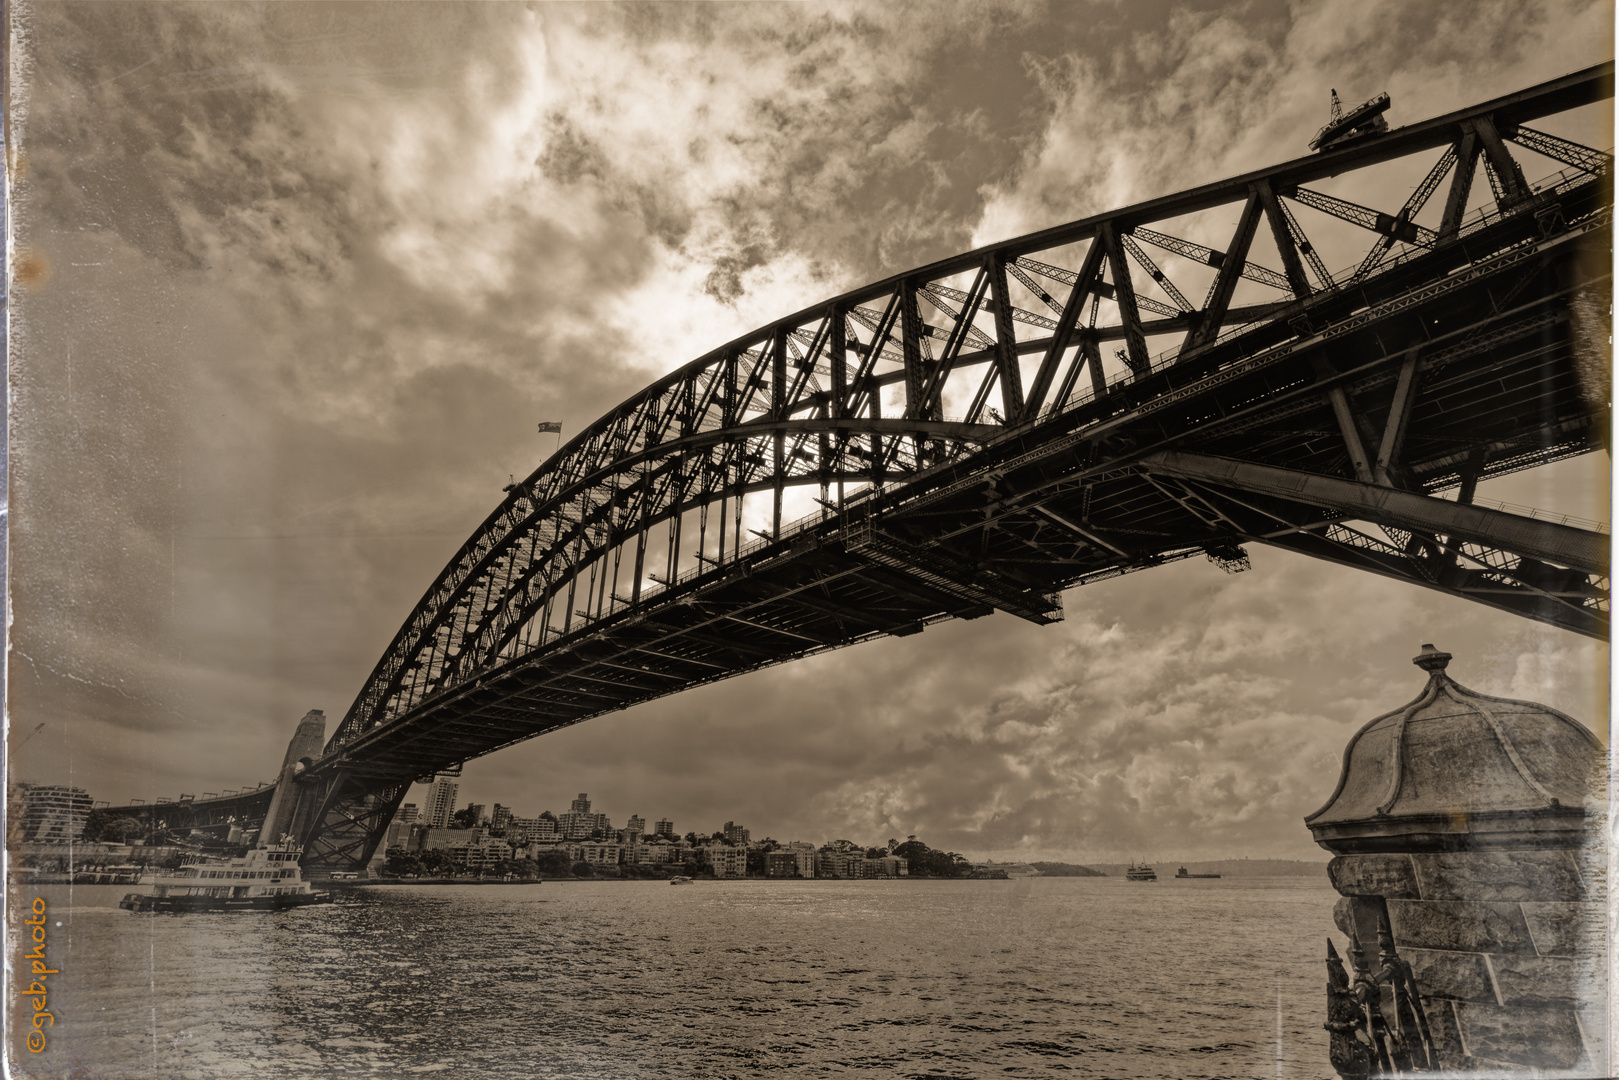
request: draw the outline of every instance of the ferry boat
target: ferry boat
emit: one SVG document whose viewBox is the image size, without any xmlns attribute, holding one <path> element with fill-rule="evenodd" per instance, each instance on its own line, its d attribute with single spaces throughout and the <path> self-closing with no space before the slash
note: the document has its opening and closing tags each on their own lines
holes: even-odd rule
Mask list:
<svg viewBox="0 0 1619 1080">
<path fill-rule="evenodd" d="M 1156 881 L 1156 875 L 1154 870 L 1151 866 L 1145 865 L 1137 866 L 1133 862 L 1126 872 L 1126 879 L 1132 881 Z"/>
<path fill-rule="evenodd" d="M 284 843 L 248 850 L 244 856 L 229 858 L 204 857 L 199 861 L 173 869 L 148 871 L 138 882 L 149 891 L 125 894 L 118 907 L 135 912 L 170 912 L 236 910 L 274 910 L 332 901 L 330 892 L 317 892 L 302 877 L 298 861 L 302 848 Z"/>
</svg>

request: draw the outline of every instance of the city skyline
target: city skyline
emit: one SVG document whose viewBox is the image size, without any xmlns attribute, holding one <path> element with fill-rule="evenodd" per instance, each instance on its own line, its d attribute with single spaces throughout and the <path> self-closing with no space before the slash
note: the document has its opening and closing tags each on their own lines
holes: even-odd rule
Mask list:
<svg viewBox="0 0 1619 1080">
<path fill-rule="evenodd" d="M 14 290 L 12 773 L 115 802 L 242 787 L 270 778 L 301 714 L 341 715 L 413 602 L 471 530 L 557 443 L 535 424 L 560 422 L 562 442 L 655 376 L 777 315 L 943 255 L 1303 154 L 1335 88 L 1354 101 L 1387 89 L 1396 126 L 1609 58 L 1612 9 L 1600 4 L 1418 6 L 1369 2 L 1348 26 L 1334 4 L 1087 7 L 1084 20 L 1040 4 L 993 6 L 978 20 L 875 7 L 751 7 L 724 21 L 701 8 L 505 7 L 261 9 L 57 5 L 24 13 L 36 43 L 30 84 L 17 102 L 15 240 L 31 271 Z M 489 804 L 528 805 L 528 792 L 593 792 L 597 801 L 680 821 L 772 821 L 771 836 L 917 836 L 972 857 L 1117 861 L 1177 838 L 1207 854 L 1320 858 L 1301 821 L 1328 798 L 1348 736 L 1423 686 L 1409 659 L 1429 640 L 1455 654 L 1454 675 L 1478 691 L 1551 703 L 1606 736 L 1608 646 L 1461 601 L 1253 545 L 1251 572 L 1227 576 L 1201 558 L 1069 592 L 1066 622 L 1041 629 L 1001 614 L 828 653 L 601 717 L 465 764 L 459 783 Z M 1483 484 L 1480 496 L 1606 520 L 1608 462 L 1594 456 Z M 1601 109 L 1569 136 L 1607 147 L 1612 119 Z"/>
</svg>

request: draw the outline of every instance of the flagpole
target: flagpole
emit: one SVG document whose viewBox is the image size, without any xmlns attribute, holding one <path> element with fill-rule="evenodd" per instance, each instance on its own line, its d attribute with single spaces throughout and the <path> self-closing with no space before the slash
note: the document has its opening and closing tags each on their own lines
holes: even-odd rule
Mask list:
<svg viewBox="0 0 1619 1080">
<path fill-rule="evenodd" d="M 562 426 L 560 422 L 554 421 L 543 421 L 538 423 L 538 432 L 542 434 L 547 433 L 553 433 L 556 437 L 553 449 L 553 456 L 559 451 L 560 446 Z"/>
</svg>

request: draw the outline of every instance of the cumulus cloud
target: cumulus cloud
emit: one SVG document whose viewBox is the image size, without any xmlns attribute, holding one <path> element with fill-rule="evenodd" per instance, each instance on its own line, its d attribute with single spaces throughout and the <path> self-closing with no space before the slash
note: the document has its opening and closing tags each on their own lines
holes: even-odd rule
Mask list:
<svg viewBox="0 0 1619 1080">
<path fill-rule="evenodd" d="M 1602 61 L 1611 54 L 1612 12 L 1602 4 L 1523 5 L 1503 2 L 1459 6 L 1377 0 L 1356 6 L 1352 17 L 1337 3 L 1304 3 L 1284 13 L 1251 4 L 1204 8 L 1174 7 L 1166 21 L 1123 33 L 1112 51 L 1072 51 L 1025 60 L 1054 113 L 1015 174 L 985 188 L 986 204 L 973 241 L 984 244 L 1298 156 L 1327 116 L 1328 89 L 1339 89 L 1350 104 L 1387 89 L 1396 105 L 1390 123 L 1408 123 L 1467 105 L 1479 97 L 1483 70 L 1502 92 Z M 1190 237 L 1220 247 L 1223 235 Z M 1409 189 L 1388 192 L 1396 209 Z"/>
</svg>

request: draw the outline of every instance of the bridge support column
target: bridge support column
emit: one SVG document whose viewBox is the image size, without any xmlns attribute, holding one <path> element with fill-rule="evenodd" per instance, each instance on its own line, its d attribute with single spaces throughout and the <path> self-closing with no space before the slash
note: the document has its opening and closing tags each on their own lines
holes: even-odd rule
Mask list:
<svg viewBox="0 0 1619 1080">
<path fill-rule="evenodd" d="M 325 716 L 323 710 L 310 710 L 302 719 L 287 749 L 277 781 L 277 785 L 259 835 L 260 846 L 278 842 L 282 836 L 292 832 L 301 787 L 296 782 L 296 777 L 321 756 L 325 742 Z"/>
<path fill-rule="evenodd" d="M 383 787 L 373 786 L 346 772 L 339 772 L 321 782 L 306 786 L 310 793 L 301 810 L 295 833 L 305 849 L 300 864 L 311 877 L 339 872 L 359 872 L 365 869 L 385 834 L 387 828 L 410 786 L 409 782 Z"/>
</svg>

